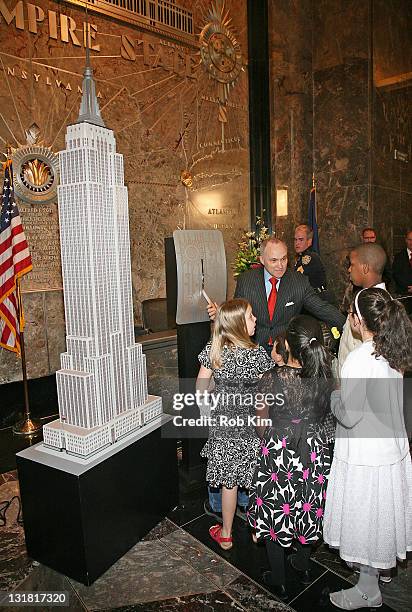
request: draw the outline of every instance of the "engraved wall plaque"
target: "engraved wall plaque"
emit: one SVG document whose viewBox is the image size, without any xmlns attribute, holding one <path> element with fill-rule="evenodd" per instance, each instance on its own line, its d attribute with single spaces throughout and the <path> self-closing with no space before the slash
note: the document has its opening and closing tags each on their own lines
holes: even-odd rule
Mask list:
<svg viewBox="0 0 412 612">
<path fill-rule="evenodd" d="M 33 269 L 22 281 L 22 292 L 62 289 L 61 264 L 60 246 L 57 203 L 35 204 L 24 203 L 16 199 L 32 258 Z"/>
<path fill-rule="evenodd" d="M 176 255 L 177 275 L 177 302 L 176 323 L 184 324 L 208 321 L 207 306 L 206 300 L 202 293 L 202 259 L 203 261 L 204 289 L 211 300 L 219 304 L 226 300 L 227 283 L 226 258 L 222 232 L 214 230 L 176 230 L 173 234 Z"/>
</svg>

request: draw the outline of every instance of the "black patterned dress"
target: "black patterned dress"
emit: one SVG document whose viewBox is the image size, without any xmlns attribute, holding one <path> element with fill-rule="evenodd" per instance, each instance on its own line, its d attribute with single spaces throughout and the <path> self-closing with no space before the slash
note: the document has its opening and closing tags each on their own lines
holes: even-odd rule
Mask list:
<svg viewBox="0 0 412 612">
<path fill-rule="evenodd" d="M 209 437 L 200 454 L 207 459 L 206 479 L 213 488 L 222 485 L 230 489 L 237 485 L 241 487 L 249 488 L 254 472 L 260 446 L 260 440 L 257 434 L 253 420 L 255 413 L 253 400 L 257 382 L 262 374 L 275 366 L 273 362 L 262 347 L 250 348 L 232 348 L 225 346 L 222 353 L 222 364 L 220 368 L 212 369 L 209 358 L 211 343 L 209 342 L 199 355 L 199 360 L 202 365 L 212 370 L 215 383 L 214 396 L 220 398 L 215 410 L 211 412 L 212 424 L 209 428 Z"/>
<path fill-rule="evenodd" d="M 316 415 L 313 387 L 308 387 L 307 382 L 300 377 L 300 369 L 282 366 L 265 375 L 259 385 L 259 391 L 272 394 L 281 393 L 284 400 L 284 406 L 278 405 L 270 409 L 272 424 L 264 433 L 260 448 L 258 461 L 249 494 L 248 522 L 255 531 L 258 539 L 270 539 L 285 547 L 289 546 L 294 538 L 304 544 L 311 543 L 321 537 L 327 481 L 330 469 L 330 452 L 323 424 Z"/>
</svg>

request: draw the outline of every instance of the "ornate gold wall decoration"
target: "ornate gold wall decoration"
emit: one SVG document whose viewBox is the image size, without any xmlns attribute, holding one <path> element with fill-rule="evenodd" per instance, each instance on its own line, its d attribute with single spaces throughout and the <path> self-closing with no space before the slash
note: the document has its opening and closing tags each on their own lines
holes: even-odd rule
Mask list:
<svg viewBox="0 0 412 612">
<path fill-rule="evenodd" d="M 183 170 L 180 177 L 181 179 L 181 181 L 186 187 L 191 188 L 193 185 L 193 178 L 191 174 L 188 170 Z"/>
<path fill-rule="evenodd" d="M 27 203 L 45 203 L 56 199 L 59 172 L 58 157 L 49 147 L 33 144 L 28 144 L 14 150 L 12 155 L 13 163 L 14 185 L 16 195 Z"/>
<path fill-rule="evenodd" d="M 208 21 L 200 33 L 200 51 L 203 64 L 210 77 L 219 82 L 218 96 L 221 103 L 225 103 L 229 95 L 230 90 L 234 85 L 239 76 L 243 66 L 241 50 L 233 29 L 231 26 L 231 19 L 228 12 L 225 8 L 225 4 L 224 0 L 215 0 L 212 4 L 210 9 L 206 17 Z"/>
</svg>

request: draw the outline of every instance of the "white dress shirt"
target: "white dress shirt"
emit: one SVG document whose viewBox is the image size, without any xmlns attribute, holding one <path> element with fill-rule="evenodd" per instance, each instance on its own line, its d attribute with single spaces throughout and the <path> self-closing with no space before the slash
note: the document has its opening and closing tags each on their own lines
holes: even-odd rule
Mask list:
<svg viewBox="0 0 412 612">
<path fill-rule="evenodd" d="M 272 289 L 272 285 L 270 281 L 270 280 L 272 276 L 265 268 L 264 271 L 264 275 L 265 287 L 267 299 L 269 298 L 270 293 Z M 279 287 L 281 279 L 277 279 L 276 286 L 277 291 L 279 291 Z"/>
</svg>

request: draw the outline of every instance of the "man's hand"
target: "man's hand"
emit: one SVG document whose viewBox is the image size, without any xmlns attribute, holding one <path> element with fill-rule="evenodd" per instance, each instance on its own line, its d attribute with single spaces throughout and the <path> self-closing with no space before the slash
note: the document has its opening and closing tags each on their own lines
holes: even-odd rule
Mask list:
<svg viewBox="0 0 412 612">
<path fill-rule="evenodd" d="M 214 321 L 217 313 L 218 308 L 218 304 L 215 302 L 211 303 L 208 303 L 207 310 L 209 317 L 212 321 Z"/>
</svg>

